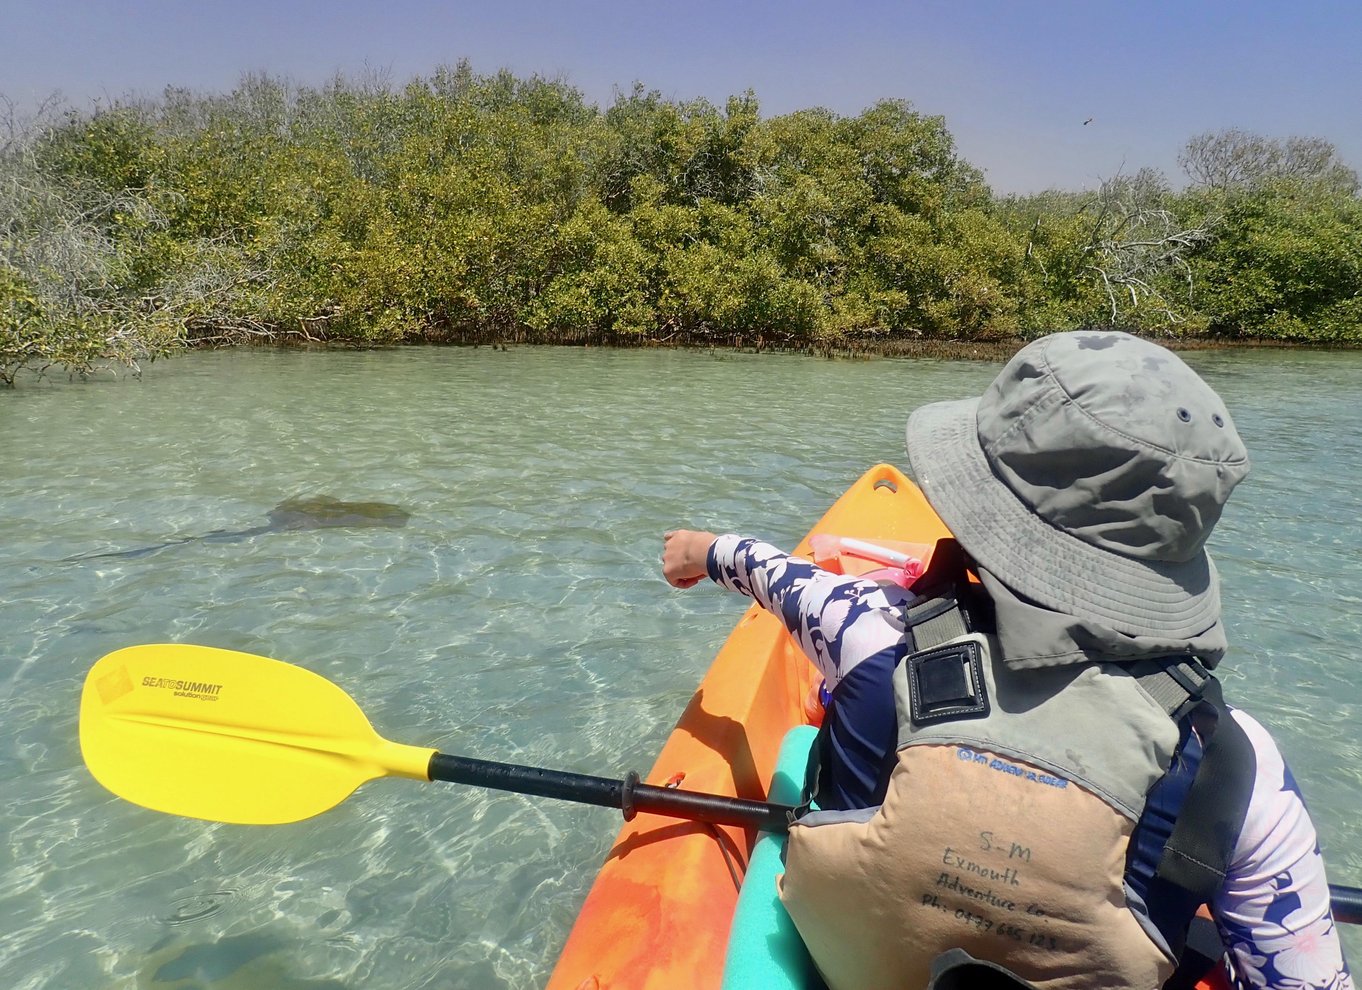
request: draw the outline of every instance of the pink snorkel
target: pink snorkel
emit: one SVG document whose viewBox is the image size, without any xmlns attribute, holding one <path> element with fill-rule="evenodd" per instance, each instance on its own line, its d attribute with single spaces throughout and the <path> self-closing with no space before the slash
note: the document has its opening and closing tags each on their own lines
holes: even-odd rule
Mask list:
<svg viewBox="0 0 1362 990">
<path fill-rule="evenodd" d="M 870 580 L 888 582 L 906 589 L 925 572 L 925 561 L 930 558 L 932 547 L 919 544 L 896 543 L 892 546 L 853 538 L 817 533 L 810 540 L 815 564 L 836 573 L 851 574 Z M 880 564 L 880 568 L 867 568 L 868 564 Z"/>
</svg>

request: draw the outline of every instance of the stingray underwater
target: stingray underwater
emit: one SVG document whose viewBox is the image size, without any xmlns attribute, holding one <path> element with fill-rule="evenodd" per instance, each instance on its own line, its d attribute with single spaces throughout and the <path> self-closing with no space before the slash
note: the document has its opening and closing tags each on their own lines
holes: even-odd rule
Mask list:
<svg viewBox="0 0 1362 990">
<path fill-rule="evenodd" d="M 237 542 L 267 533 L 332 528 L 403 528 L 410 518 L 410 513 L 395 504 L 379 502 L 347 502 L 324 496 L 285 500 L 268 512 L 264 524 L 240 530 L 215 530 L 205 534 L 169 540 L 164 542 L 127 550 L 110 551 L 67 557 L 65 561 L 73 561 L 106 558 L 140 558 L 169 547 L 198 542 Z"/>
</svg>

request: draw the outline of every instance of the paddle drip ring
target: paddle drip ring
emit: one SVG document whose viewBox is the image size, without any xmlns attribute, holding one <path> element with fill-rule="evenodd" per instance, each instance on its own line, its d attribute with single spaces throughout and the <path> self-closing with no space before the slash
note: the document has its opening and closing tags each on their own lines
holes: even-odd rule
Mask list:
<svg viewBox="0 0 1362 990">
<path fill-rule="evenodd" d="M 634 803 L 634 790 L 640 782 L 640 776 L 636 771 L 631 771 L 626 774 L 621 791 L 621 809 L 625 822 L 631 821 L 637 813 Z"/>
</svg>

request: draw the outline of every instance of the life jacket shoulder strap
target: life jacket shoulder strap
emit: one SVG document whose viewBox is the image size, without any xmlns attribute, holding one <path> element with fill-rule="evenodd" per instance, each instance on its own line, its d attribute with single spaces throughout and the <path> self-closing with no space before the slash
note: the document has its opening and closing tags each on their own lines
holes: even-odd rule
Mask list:
<svg viewBox="0 0 1362 990">
<path fill-rule="evenodd" d="M 1195 656 L 1178 655 L 1169 657 L 1140 661 L 1127 667 L 1140 686 L 1168 714 L 1169 718 L 1178 723 L 1201 704 L 1204 689 L 1214 678 Z"/>
<path fill-rule="evenodd" d="M 921 653 L 974 631 L 969 615 L 961 605 L 954 588 L 940 590 L 934 597 L 919 597 L 905 607 L 905 624 L 910 631 L 915 653 Z"/>
<path fill-rule="evenodd" d="M 1157 868 L 1156 875 L 1192 893 L 1207 903 L 1222 887 L 1245 820 L 1256 777 L 1256 755 L 1250 740 L 1224 703 L 1220 683 L 1212 676 L 1204 686 L 1195 717 L 1198 725 L 1206 724 L 1210 731 L 1202 734 L 1203 755 Z"/>
<path fill-rule="evenodd" d="M 969 584 L 966 557 L 958 542 L 950 537 L 937 541 L 927 570 L 915 583 L 916 597 L 905 606 L 905 623 L 913 653 L 923 653 L 972 632 L 982 631 L 981 626 L 991 626 L 991 615 L 987 615 L 983 593 L 975 593 Z"/>
<path fill-rule="evenodd" d="M 1188 655 L 1144 661 L 1130 668 L 1138 683 L 1176 723 L 1193 716 L 1203 735 L 1202 757 L 1158 866 L 1157 875 L 1208 902 L 1222 886 L 1244 822 L 1256 775 L 1256 757 L 1251 743 L 1226 706 L 1220 683 L 1196 658 Z"/>
</svg>

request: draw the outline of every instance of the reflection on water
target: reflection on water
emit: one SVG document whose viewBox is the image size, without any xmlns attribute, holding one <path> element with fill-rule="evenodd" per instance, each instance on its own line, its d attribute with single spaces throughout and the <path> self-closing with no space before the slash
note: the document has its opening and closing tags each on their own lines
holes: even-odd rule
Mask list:
<svg viewBox="0 0 1362 990">
<path fill-rule="evenodd" d="M 161 816 L 113 799 L 81 767 L 75 715 L 83 672 L 103 653 L 138 642 L 189 641 L 277 657 L 309 667 L 341 683 L 388 738 L 456 753 L 612 776 L 647 767 L 743 604 L 712 589 L 675 593 L 656 575 L 661 531 L 678 524 L 748 532 L 788 546 L 868 464 L 902 459 L 902 422 L 917 403 L 978 393 L 998 370 L 987 363 L 896 360 L 835 362 L 794 356 L 557 349 L 414 349 L 367 353 L 241 352 L 193 355 L 151 367 L 143 382 L 38 385 L 0 394 L 0 541 L 7 553 L 0 575 L 0 704 L 8 744 L 0 749 L 0 984 L 7 988 L 534 987 L 542 983 L 619 821 L 611 811 L 437 784 L 379 780 L 322 817 L 280 828 L 222 826 Z M 1226 398 L 1255 460 L 1211 544 L 1222 573 L 1233 650 L 1223 665 L 1228 694 L 1273 727 L 1307 792 L 1336 882 L 1362 884 L 1362 685 L 1354 674 L 1362 645 L 1362 559 L 1358 547 L 1362 354 L 1256 352 L 1190 355 Z M 162 553 L 61 563 L 64 558 L 226 530 L 266 517 L 282 496 L 401 506 L 407 525 L 278 529 L 265 539 L 190 541 Z M 1350 952 L 1362 958 L 1362 939 L 1348 930 Z"/>
</svg>

